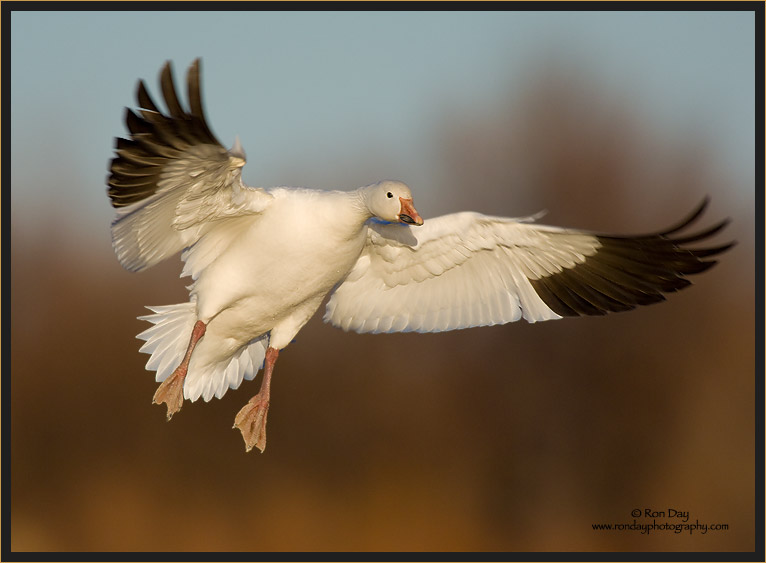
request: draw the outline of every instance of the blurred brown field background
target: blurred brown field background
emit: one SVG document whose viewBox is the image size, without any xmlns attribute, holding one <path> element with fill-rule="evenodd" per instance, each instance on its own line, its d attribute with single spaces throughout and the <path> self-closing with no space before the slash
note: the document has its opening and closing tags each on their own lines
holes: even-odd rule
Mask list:
<svg viewBox="0 0 766 563">
<path fill-rule="evenodd" d="M 429 197 L 414 197 L 424 218 L 464 209 L 515 217 L 549 209 L 543 223 L 629 234 L 659 230 L 681 219 L 707 194 L 713 198 L 700 226 L 731 216 L 733 224 L 713 242 L 739 241 L 714 269 L 693 278 L 694 285 L 658 305 L 626 313 L 529 325 L 524 322 L 441 334 L 356 335 L 325 326 L 318 314 L 279 357 L 274 380 L 266 452 L 246 454 L 239 432 L 231 428 L 236 411 L 257 391 L 261 378 L 209 403 L 189 403 L 167 424 L 163 408 L 150 404 L 156 385 L 135 335 L 149 325 L 136 319 L 146 305 L 173 304 L 187 299 L 178 258 L 138 275 L 122 270 L 112 252 L 107 223 L 87 241 L 72 238 L 46 217 L 32 233 L 13 223 L 11 267 L 11 398 L 3 406 L 11 409 L 12 550 L 24 550 L 419 551 L 734 551 L 754 549 L 754 208 L 731 195 L 734 187 L 701 137 L 657 138 L 639 109 L 600 85 L 554 69 L 538 75 L 503 107 L 485 107 L 458 114 L 446 110 L 433 129 L 434 153 L 446 181 Z M 594 531 L 592 523 L 631 524 L 633 509 L 688 511 L 690 523 L 727 524 L 729 530 L 687 532 Z"/>
</svg>

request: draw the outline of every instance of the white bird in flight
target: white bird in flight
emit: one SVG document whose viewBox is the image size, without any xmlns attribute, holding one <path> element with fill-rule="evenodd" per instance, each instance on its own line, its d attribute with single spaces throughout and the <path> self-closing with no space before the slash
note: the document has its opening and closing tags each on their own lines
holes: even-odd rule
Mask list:
<svg viewBox="0 0 766 563">
<path fill-rule="evenodd" d="M 255 188 L 244 185 L 240 176 L 247 157 L 238 141 L 227 151 L 211 132 L 204 115 L 200 90 L 199 58 L 188 68 L 188 112 L 177 99 L 169 61 L 161 70 L 160 83 L 168 112 L 163 113 L 150 97 L 143 81 L 138 81 L 138 111 L 126 110 L 129 139 L 117 138 L 108 181 L 108 194 L 117 213 L 112 225 L 113 247 L 121 264 L 130 271 L 141 271 L 181 251 L 182 275 L 192 277 L 189 302 L 148 308 L 154 313 L 140 318 L 154 325 L 137 336 L 146 342 L 139 351 L 152 354 L 145 368 L 156 371 L 157 390 L 152 402 L 167 405 L 167 420 L 188 400 L 219 398 L 265 367 L 260 391 L 236 414 L 234 426 L 241 431 L 247 450 L 265 448 L 271 379 L 279 352 L 288 345 L 330 294 L 323 321 L 343 329 L 359 332 L 436 332 L 524 320 L 531 322 L 627 310 L 664 300 L 663 294 L 690 285 L 685 276 L 704 271 L 716 262 L 707 258 L 728 249 L 732 244 L 693 250 L 684 245 L 711 237 L 726 225 L 726 220 L 695 234 L 677 236 L 704 211 L 707 200 L 679 224 L 660 233 L 641 236 L 615 236 L 534 224 L 532 218 L 514 219 L 461 211 L 424 221 L 414 207 L 410 188 L 402 182 L 386 180 L 351 191 L 327 191 L 299 188 Z"/>
</svg>

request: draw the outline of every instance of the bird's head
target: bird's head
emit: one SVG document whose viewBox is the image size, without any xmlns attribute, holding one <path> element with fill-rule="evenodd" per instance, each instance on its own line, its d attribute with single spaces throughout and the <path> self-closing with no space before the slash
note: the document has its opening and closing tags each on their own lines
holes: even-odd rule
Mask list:
<svg viewBox="0 0 766 563">
<path fill-rule="evenodd" d="M 396 181 L 386 180 L 367 187 L 366 192 L 366 199 L 369 210 L 376 217 L 391 222 L 399 222 L 412 225 L 423 225 L 423 220 L 416 210 L 414 206 L 410 189 L 406 184 Z"/>
</svg>

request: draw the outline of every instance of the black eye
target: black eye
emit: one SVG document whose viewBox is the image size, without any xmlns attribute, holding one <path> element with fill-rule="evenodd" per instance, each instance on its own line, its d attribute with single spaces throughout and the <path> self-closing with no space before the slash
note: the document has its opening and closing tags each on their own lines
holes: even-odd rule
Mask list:
<svg viewBox="0 0 766 563">
<path fill-rule="evenodd" d="M 387 192 L 387 194 L 386 194 L 388 198 L 393 198 L 393 196 L 392 192 Z"/>
</svg>

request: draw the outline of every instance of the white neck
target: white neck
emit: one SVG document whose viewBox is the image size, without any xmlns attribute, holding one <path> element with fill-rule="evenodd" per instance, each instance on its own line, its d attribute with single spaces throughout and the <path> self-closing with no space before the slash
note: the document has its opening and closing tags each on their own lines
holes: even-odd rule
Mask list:
<svg viewBox="0 0 766 563">
<path fill-rule="evenodd" d="M 361 220 L 362 224 L 375 215 L 370 211 L 370 197 L 375 185 L 373 185 L 362 187 L 347 193 L 352 203 L 355 212 Z"/>
</svg>

